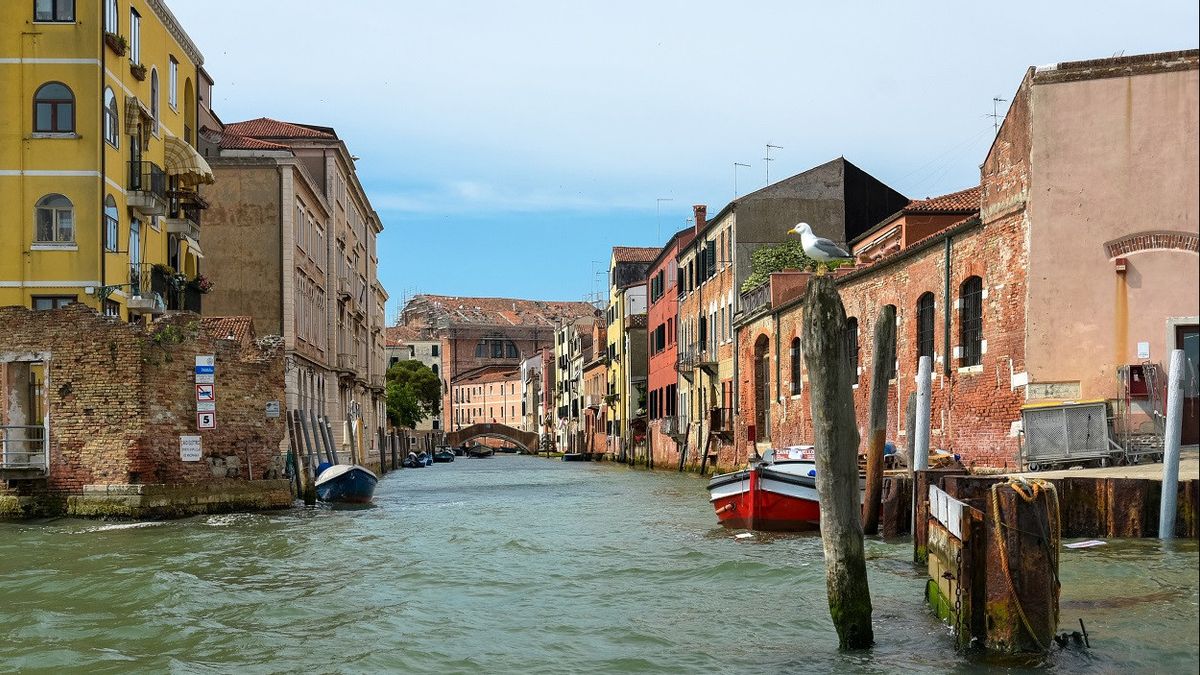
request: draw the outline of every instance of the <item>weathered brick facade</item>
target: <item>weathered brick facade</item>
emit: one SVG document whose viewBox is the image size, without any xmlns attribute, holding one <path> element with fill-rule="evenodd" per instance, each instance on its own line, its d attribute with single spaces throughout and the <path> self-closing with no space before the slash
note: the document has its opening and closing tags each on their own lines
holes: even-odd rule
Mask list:
<svg viewBox="0 0 1200 675">
<path fill-rule="evenodd" d="M 186 313 L 170 315 L 144 328 L 99 315 L 81 304 L 56 310 L 33 311 L 18 307 L 0 307 L 0 355 L 11 363 L 21 354 L 47 354 L 43 403 L 49 427 L 49 467 L 45 479 L 10 481 L 10 488 L 21 494 L 42 493 L 60 498 L 98 490 L 94 487 L 155 484 L 192 485 L 277 478 L 281 468 L 277 450 L 286 432 L 283 418 L 266 418 L 266 402 L 284 400 L 284 365 L 282 348 L 229 339 L 205 332 L 198 316 Z M 193 373 L 196 355 L 215 355 L 216 429 L 197 432 L 196 399 Z M 203 455 L 200 462 L 183 462 L 180 456 L 180 435 L 200 435 Z"/>
</svg>

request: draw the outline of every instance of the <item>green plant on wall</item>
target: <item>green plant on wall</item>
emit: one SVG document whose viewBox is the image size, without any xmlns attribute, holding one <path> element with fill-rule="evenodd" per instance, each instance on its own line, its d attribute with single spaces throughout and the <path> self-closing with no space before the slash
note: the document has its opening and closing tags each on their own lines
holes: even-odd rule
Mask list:
<svg viewBox="0 0 1200 675">
<path fill-rule="evenodd" d="M 791 269 L 815 271 L 823 264 L 829 271 L 839 266 L 840 262 L 822 264 L 805 255 L 799 238 L 787 240 L 778 244 L 760 247 L 751 254 L 751 272 L 740 288 L 740 292 L 747 292 L 767 282 L 771 273 Z"/>
</svg>

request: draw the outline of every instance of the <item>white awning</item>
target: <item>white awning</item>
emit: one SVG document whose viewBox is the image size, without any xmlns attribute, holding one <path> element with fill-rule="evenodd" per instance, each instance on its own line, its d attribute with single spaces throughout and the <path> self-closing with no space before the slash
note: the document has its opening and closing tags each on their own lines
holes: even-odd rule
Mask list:
<svg viewBox="0 0 1200 675">
<path fill-rule="evenodd" d="M 139 122 L 144 121 L 152 121 L 152 116 L 150 111 L 136 96 L 127 96 L 125 103 L 126 134 L 131 135 L 136 135 Z"/>
<path fill-rule="evenodd" d="M 164 146 L 164 158 L 165 170 L 168 175 L 177 176 L 186 182 L 212 184 L 214 180 L 212 171 L 206 161 L 192 146 L 182 139 L 167 134 Z"/>
<path fill-rule="evenodd" d="M 195 239 L 187 235 L 183 235 L 183 238 L 187 245 L 189 251 L 198 258 L 203 258 L 204 256 L 201 250 L 199 242 Z"/>
</svg>

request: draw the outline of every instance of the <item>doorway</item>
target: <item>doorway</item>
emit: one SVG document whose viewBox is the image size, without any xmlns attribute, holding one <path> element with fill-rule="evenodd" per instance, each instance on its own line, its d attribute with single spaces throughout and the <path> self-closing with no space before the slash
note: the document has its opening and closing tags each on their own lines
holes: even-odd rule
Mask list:
<svg viewBox="0 0 1200 675">
<path fill-rule="evenodd" d="M 1175 346 L 1184 351 L 1183 395 L 1181 444 L 1186 445 L 1197 444 L 1200 440 L 1200 325 L 1176 325 L 1175 334 Z"/>
</svg>

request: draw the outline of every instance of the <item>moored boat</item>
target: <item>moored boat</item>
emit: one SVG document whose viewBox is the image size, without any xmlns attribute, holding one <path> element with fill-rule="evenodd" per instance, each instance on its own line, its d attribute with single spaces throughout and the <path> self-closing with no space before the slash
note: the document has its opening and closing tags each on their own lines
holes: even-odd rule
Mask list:
<svg viewBox="0 0 1200 675">
<path fill-rule="evenodd" d="M 481 445 L 470 448 L 468 452 L 469 457 L 474 458 L 483 458 L 490 457 L 494 454 L 492 448 Z"/>
<path fill-rule="evenodd" d="M 448 448 L 443 448 L 438 450 L 433 453 L 432 458 L 433 462 L 438 463 L 454 462 L 455 455 L 453 451 Z"/>
<path fill-rule="evenodd" d="M 315 486 L 318 498 L 322 501 L 337 503 L 369 503 L 373 497 L 373 493 L 378 481 L 377 475 L 364 467 L 354 464 L 335 464 L 325 469 L 316 477 Z"/>
<path fill-rule="evenodd" d="M 708 483 L 711 503 L 721 524 L 731 527 L 757 530 L 800 531 L 819 529 L 820 505 L 815 481 L 816 471 L 813 449 L 808 445 L 794 448 L 770 451 L 765 458 L 754 463 L 747 469 L 714 476 Z"/>
</svg>

